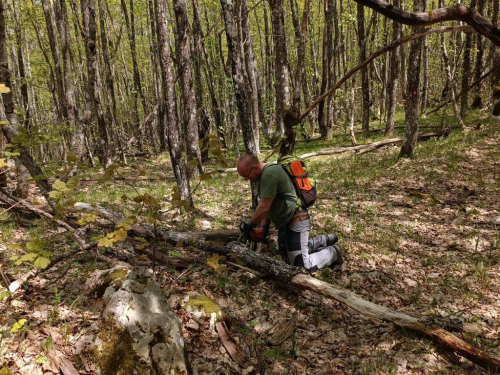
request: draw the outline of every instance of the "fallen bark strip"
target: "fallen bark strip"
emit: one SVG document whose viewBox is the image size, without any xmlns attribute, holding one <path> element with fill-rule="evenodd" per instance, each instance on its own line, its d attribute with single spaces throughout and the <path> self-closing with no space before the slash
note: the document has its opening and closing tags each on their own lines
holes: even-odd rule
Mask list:
<svg viewBox="0 0 500 375">
<path fill-rule="evenodd" d="M 348 152 L 356 152 L 369 149 L 371 151 L 377 148 L 394 143 L 398 143 L 403 141 L 403 137 L 396 137 L 366 144 L 356 146 L 346 147 L 339 147 L 320 150 L 316 152 L 308 153 L 299 156 L 303 159 L 315 156 L 326 155 L 338 154 Z M 444 136 L 448 133 L 438 132 L 433 132 L 429 133 L 423 133 L 417 136 L 419 140 L 422 140 L 436 137 Z"/>
<path fill-rule="evenodd" d="M 310 275 L 303 272 L 301 268 L 291 266 L 281 261 L 269 257 L 261 253 L 252 252 L 246 247 L 239 243 L 233 242 L 221 246 L 205 241 L 204 238 L 196 237 L 183 233 L 160 229 L 156 232 L 161 239 L 176 246 L 180 242 L 186 245 L 195 246 L 204 251 L 211 252 L 227 256 L 233 254 L 237 256 L 245 265 L 261 273 L 274 276 L 275 280 L 304 290 L 310 290 L 326 297 L 331 298 L 343 303 L 354 310 L 372 319 L 388 321 L 402 327 L 418 331 L 423 333 L 445 347 L 458 353 L 481 367 L 491 370 L 500 371 L 500 360 L 491 356 L 467 343 L 446 330 L 462 331 L 462 322 L 457 319 L 445 319 L 412 315 L 370 302 L 343 288 L 321 281 Z M 109 220 L 118 222 L 122 219 L 118 213 L 109 211 L 103 208 L 95 208 L 85 203 L 77 203 L 75 206 L 82 210 L 98 211 Z M 139 236 L 149 237 L 153 236 L 153 230 L 145 226 L 135 224 L 130 231 Z"/>
</svg>

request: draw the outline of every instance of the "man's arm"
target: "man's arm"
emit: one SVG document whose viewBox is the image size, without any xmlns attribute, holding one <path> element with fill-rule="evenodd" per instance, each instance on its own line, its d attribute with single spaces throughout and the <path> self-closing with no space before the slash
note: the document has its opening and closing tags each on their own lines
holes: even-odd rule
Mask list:
<svg viewBox="0 0 500 375">
<path fill-rule="evenodd" d="M 262 220 L 264 224 L 269 224 L 270 221 L 267 216 L 274 198 L 261 198 L 257 207 L 251 219 L 252 225 L 253 223 L 256 227 Z"/>
</svg>

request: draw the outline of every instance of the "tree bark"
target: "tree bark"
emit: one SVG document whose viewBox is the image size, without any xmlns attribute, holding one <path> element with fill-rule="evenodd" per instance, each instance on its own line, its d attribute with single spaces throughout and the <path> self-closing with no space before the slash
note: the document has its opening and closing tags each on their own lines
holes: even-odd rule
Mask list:
<svg viewBox="0 0 500 375">
<path fill-rule="evenodd" d="M 289 123 L 285 125 L 285 111 L 291 106 L 290 97 L 290 75 L 288 66 L 288 62 L 286 38 L 284 19 L 284 10 L 283 6 L 284 0 L 268 0 L 271 8 L 271 20 L 275 61 L 275 112 L 276 129 L 280 134 L 284 134 L 286 126 L 294 126 Z"/>
<path fill-rule="evenodd" d="M 475 63 L 474 74 L 475 82 L 479 80 L 482 74 L 484 67 L 484 38 L 479 32 L 476 36 L 476 56 Z M 474 98 L 471 107 L 478 110 L 482 105 L 482 90 L 483 84 L 481 83 L 475 87 L 474 94 Z M 479 0 L 478 8 L 478 12 L 482 15 L 484 15 L 484 11 L 486 0 Z"/>
<path fill-rule="evenodd" d="M 69 125 L 74 129 L 71 134 L 71 147 L 73 152 L 80 161 L 83 156 L 85 149 L 85 143 L 84 139 L 85 135 L 85 130 L 82 123 L 78 120 L 75 95 L 71 62 L 71 50 L 70 52 L 71 40 L 68 17 L 67 15 L 66 0 L 59 0 L 59 6 L 56 10 L 56 18 L 59 29 L 61 44 L 64 74 L 65 105 L 67 110 L 67 120 Z"/>
<path fill-rule="evenodd" d="M 331 49 L 333 34 L 333 23 L 332 21 L 333 9 L 331 0 L 324 0 L 324 8 L 325 26 L 323 32 L 322 57 L 322 71 L 320 92 L 324 94 L 330 82 L 329 76 L 330 72 L 329 66 L 330 67 L 332 56 L 332 47 Z M 320 132 L 322 138 L 330 139 L 332 135 L 332 125 L 329 118 L 327 101 L 322 101 L 318 107 L 318 124 Z"/>
<path fill-rule="evenodd" d="M 195 90 L 194 89 L 193 72 L 191 60 L 191 46 L 192 44 L 186 0 L 173 0 L 176 24 L 177 28 L 175 33 L 178 75 L 182 100 L 182 118 L 185 147 L 187 151 L 188 171 L 190 178 L 197 178 L 203 171 L 203 166 L 201 158 L 201 152 L 199 144 L 199 132 L 196 114 L 197 107 Z"/>
<path fill-rule="evenodd" d="M 362 127 L 364 135 L 368 135 L 369 131 L 370 113 L 370 84 L 367 66 L 361 69 L 361 78 L 362 100 Z M 366 61 L 367 51 L 367 36 L 365 30 L 365 25 L 364 6 L 358 2 L 357 7 L 358 45 L 360 52 L 359 58 L 360 62 Z"/>
<path fill-rule="evenodd" d="M 167 24 L 166 11 L 166 5 L 164 0 L 155 0 L 156 23 L 161 64 L 163 89 L 164 91 L 163 96 L 165 111 L 164 118 L 159 120 L 166 122 L 169 150 L 172 166 L 177 183 L 177 187 L 180 198 L 188 202 L 191 207 L 193 204 L 190 189 L 189 178 L 185 161 L 182 156 L 180 144 L 180 134 L 178 125 L 174 81 L 171 63 L 169 36 Z"/>
<path fill-rule="evenodd" d="M 408 64 L 408 76 L 407 91 L 405 107 L 405 123 L 404 140 L 398 157 L 411 157 L 417 142 L 419 119 L 420 76 L 421 64 L 422 39 L 418 39 L 411 42 Z M 422 10 L 422 0 L 414 0 L 414 8 L 416 12 Z M 422 27 L 414 27 L 414 32 L 422 31 Z"/>
<path fill-rule="evenodd" d="M 400 59 L 401 55 L 400 51 L 401 49 L 399 46 L 391 51 L 390 56 L 389 81 L 388 86 L 388 105 L 387 118 L 385 130 L 385 136 L 391 136 L 394 131 L 394 123 L 397 104 L 398 92 L 398 80 L 400 72 Z M 402 27 L 400 23 L 396 21 L 393 21 L 393 40 L 398 40 L 401 36 Z M 395 0 L 394 6 L 399 7 L 401 3 L 401 0 Z"/>
<path fill-rule="evenodd" d="M 232 2 L 227 0 L 220 0 L 223 13 L 228 51 L 228 59 L 231 64 L 232 79 L 235 96 L 236 104 L 238 108 L 238 116 L 242 131 L 245 148 L 245 153 L 256 155 L 258 149 L 254 133 L 251 112 L 247 95 L 249 89 L 246 84 L 244 74 L 244 58 L 242 54 L 241 42 L 238 37 L 234 10 Z"/>
<path fill-rule="evenodd" d="M 107 128 L 101 103 L 98 80 L 98 69 L 96 45 L 97 32 L 96 17 L 95 0 L 81 0 L 81 5 L 83 21 L 83 25 L 87 66 L 87 88 L 84 121 L 88 126 L 91 122 L 94 114 L 97 121 L 99 132 L 98 154 L 102 165 L 107 168 L 111 163 L 111 158 L 109 153 L 111 150 Z"/>
<path fill-rule="evenodd" d="M 63 84 L 61 61 L 59 47 L 58 48 L 59 42 L 56 32 L 56 26 L 54 20 L 55 16 L 54 15 L 53 9 L 49 0 L 41 0 L 42 3 L 46 25 L 47 35 L 52 56 L 52 59 L 54 63 L 55 79 L 54 83 L 56 92 L 55 101 L 56 112 L 59 119 L 67 119 L 67 109 L 65 104 Z"/>
<path fill-rule="evenodd" d="M 250 28 L 249 12 L 246 4 L 248 0 L 238 0 L 234 2 L 238 4 L 239 13 L 238 11 L 239 24 L 241 25 L 242 45 L 244 53 L 243 55 L 245 63 L 247 81 L 247 85 L 250 89 L 249 94 L 249 100 L 252 116 L 253 128 L 256 146 L 256 154 L 260 153 L 260 147 L 259 143 L 260 137 L 259 131 L 260 115 L 260 106 L 258 93 L 257 70 L 255 58 L 253 50 L 253 41 Z"/>
</svg>

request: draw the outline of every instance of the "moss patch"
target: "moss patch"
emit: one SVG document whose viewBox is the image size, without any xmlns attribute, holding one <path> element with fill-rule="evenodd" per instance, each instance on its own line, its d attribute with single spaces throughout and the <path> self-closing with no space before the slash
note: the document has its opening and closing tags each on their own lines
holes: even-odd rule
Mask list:
<svg viewBox="0 0 500 375">
<path fill-rule="evenodd" d="M 199 298 L 195 299 L 190 299 L 190 300 L 186 302 L 185 307 L 196 307 L 200 310 L 204 312 L 209 316 L 213 313 L 217 314 L 218 318 L 222 316 L 222 308 L 216 303 L 205 296 L 200 296 Z"/>
<path fill-rule="evenodd" d="M 100 370 L 102 375 L 132 374 L 135 373 L 147 373 L 141 371 L 137 372 L 133 371 L 139 366 L 139 358 L 134 351 L 132 339 L 130 335 L 126 329 L 117 326 L 114 321 L 107 319 L 103 324 L 98 336 L 102 343 L 100 349 L 96 347 L 94 351 L 97 366 Z"/>
</svg>

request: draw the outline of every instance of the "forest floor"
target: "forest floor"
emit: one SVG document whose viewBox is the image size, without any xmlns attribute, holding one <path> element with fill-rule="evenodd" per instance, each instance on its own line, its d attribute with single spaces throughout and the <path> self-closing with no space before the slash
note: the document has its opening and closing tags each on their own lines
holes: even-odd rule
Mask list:
<svg viewBox="0 0 500 375">
<path fill-rule="evenodd" d="M 319 206 L 311 210 L 313 221 L 313 235 L 335 232 L 343 249 L 345 262 L 342 272 L 326 269 L 316 273 L 316 277 L 347 289 L 367 300 L 405 312 L 429 316 L 450 316 L 462 319 L 467 330 L 457 336 L 500 359 L 500 126 L 485 120 L 478 131 L 475 123 L 464 131 L 453 131 L 448 138 L 438 138 L 419 143 L 414 159 L 398 160 L 399 146 L 389 146 L 361 155 L 345 154 L 309 158 L 307 163 L 319 186 Z M 266 374 L 490 374 L 417 333 L 399 328 L 390 323 L 370 320 L 336 301 L 282 287 L 271 279 L 257 277 L 251 272 L 221 261 L 227 268 L 219 274 L 203 264 L 181 269 L 157 265 L 157 279 L 181 321 L 193 374 L 250 374 L 263 367 Z M 88 253 L 69 258 L 46 272 L 41 272 L 7 300 L 0 302 L 0 368 L 8 368 L 15 374 L 52 374 L 51 369 L 42 365 L 49 349 L 62 351 L 83 375 L 94 373 L 91 359 L 74 354 L 80 339 L 91 332 L 100 312 L 98 304 L 82 303 L 82 286 L 91 271 L 108 266 L 94 258 L 95 249 Z M 171 181 L 116 181 L 79 183 L 76 199 L 130 213 L 138 211 L 124 197 L 147 193 L 160 199 L 164 213 L 158 225 L 177 231 L 206 231 L 238 228 L 238 224 L 251 215 L 249 185 L 234 173 L 226 173 L 202 182 L 193 195 L 196 211 L 182 214 L 171 207 Z M 29 265 L 16 266 L 8 259 L 20 251 L 12 243 L 23 244 L 36 238 L 46 240 L 53 252 L 68 251 L 69 238 L 51 223 L 11 210 L 0 215 L 0 260 L 4 271 L 14 280 L 31 269 Z M 241 324 L 232 330 L 235 340 L 248 350 L 252 359 L 246 367 L 240 367 L 231 359 L 215 331 L 210 329 L 209 320 L 183 308 L 180 302 L 187 296 L 207 296 L 228 311 Z M 99 250 L 102 254 L 127 260 L 132 264 L 151 266 L 151 261 L 131 247 Z M 295 321 L 293 334 L 278 346 L 268 343 L 270 329 L 289 318 Z M 342 136 L 330 141 L 297 142 L 297 154 L 334 146 L 348 145 L 348 136 Z M 170 255 L 211 256 L 195 248 L 158 246 L 156 250 Z M 164 158 L 138 162 L 151 174 L 162 172 L 168 174 Z M 7 333 L 18 319 L 26 319 L 30 329 Z M 87 234 L 98 235 L 104 226 L 94 225 Z M 379 133 L 361 142 L 380 139 Z"/>
</svg>

